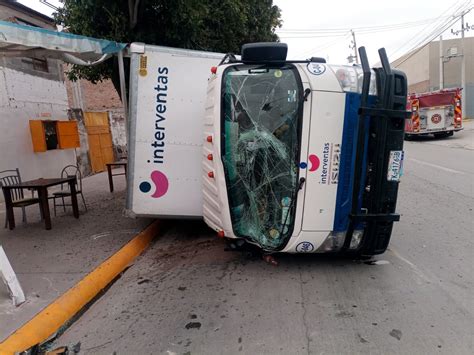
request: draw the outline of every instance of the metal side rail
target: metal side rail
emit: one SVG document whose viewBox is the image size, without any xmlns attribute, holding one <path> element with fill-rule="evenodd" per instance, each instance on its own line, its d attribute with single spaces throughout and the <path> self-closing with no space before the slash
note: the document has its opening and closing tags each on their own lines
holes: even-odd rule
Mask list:
<svg viewBox="0 0 474 355">
<path fill-rule="evenodd" d="M 407 111 L 403 111 L 390 109 L 375 108 L 367 107 L 361 107 L 358 111 L 359 115 L 366 116 L 374 117 L 389 118 L 403 118 L 403 119 L 407 118 L 411 116 L 411 112 Z"/>
</svg>

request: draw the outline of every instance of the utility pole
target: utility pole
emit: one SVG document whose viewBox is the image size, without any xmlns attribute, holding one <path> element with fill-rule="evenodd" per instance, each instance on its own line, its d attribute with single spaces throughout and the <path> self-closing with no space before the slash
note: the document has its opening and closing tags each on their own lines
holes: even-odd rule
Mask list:
<svg viewBox="0 0 474 355">
<path fill-rule="evenodd" d="M 439 57 L 440 55 L 439 62 L 439 87 L 441 91 L 444 87 L 444 61 L 443 48 L 442 35 L 440 35 L 439 48 Z"/>
<path fill-rule="evenodd" d="M 359 60 L 357 48 L 356 41 L 355 33 L 351 28 L 352 40 L 352 47 L 354 50 L 354 54 L 356 62 L 356 64 L 359 64 Z"/>
<path fill-rule="evenodd" d="M 469 9 L 464 11 L 461 15 L 461 30 L 453 31 L 455 30 L 451 29 L 451 33 L 457 36 L 460 31 L 461 35 L 462 60 L 461 67 L 461 79 L 462 95 L 462 99 L 461 103 L 462 107 L 462 116 L 464 117 L 466 114 L 465 108 L 466 106 L 466 84 L 465 71 L 466 59 L 465 42 L 464 44 L 465 31 L 469 31 L 471 29 L 470 26 L 464 23 L 464 15 L 468 13 L 472 9 Z"/>
</svg>

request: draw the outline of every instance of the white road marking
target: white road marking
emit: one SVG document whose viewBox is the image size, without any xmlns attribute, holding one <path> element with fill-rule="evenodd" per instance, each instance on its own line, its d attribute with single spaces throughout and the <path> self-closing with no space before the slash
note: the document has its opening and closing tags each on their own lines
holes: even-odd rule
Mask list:
<svg viewBox="0 0 474 355">
<path fill-rule="evenodd" d="M 100 238 L 112 235 L 123 234 L 127 234 L 136 233 L 137 231 L 133 229 L 126 229 L 128 230 L 112 231 L 108 231 L 92 235 L 91 238 L 92 239 L 96 240 Z"/>
<path fill-rule="evenodd" d="M 428 166 L 441 170 L 451 173 L 460 174 L 465 174 L 464 172 L 448 168 L 435 164 L 430 163 L 416 159 L 410 158 L 407 160 L 423 165 Z"/>
<path fill-rule="evenodd" d="M 111 232 L 105 232 L 97 234 L 96 234 L 91 237 L 91 238 L 95 240 L 103 237 L 111 235 Z"/>
<path fill-rule="evenodd" d="M 432 283 L 433 281 L 429 278 L 414 264 L 402 256 L 392 248 L 388 249 L 393 253 L 393 255 L 408 265 L 416 275 L 427 282 Z"/>
<path fill-rule="evenodd" d="M 386 260 L 378 260 L 372 263 L 374 265 L 385 265 L 390 264 L 390 262 Z"/>
</svg>

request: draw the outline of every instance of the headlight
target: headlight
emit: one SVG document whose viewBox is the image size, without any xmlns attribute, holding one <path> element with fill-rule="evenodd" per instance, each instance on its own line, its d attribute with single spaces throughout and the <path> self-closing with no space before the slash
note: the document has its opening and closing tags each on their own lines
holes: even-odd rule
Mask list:
<svg viewBox="0 0 474 355">
<path fill-rule="evenodd" d="M 340 84 L 343 91 L 348 92 L 362 93 L 363 73 L 361 66 L 349 66 L 331 65 L 330 67 L 334 72 Z M 376 95 L 376 78 L 375 73 L 373 70 L 372 72 L 369 89 L 369 95 Z"/>
<path fill-rule="evenodd" d="M 326 239 L 323 243 L 317 250 L 316 252 L 326 252 L 337 251 L 341 249 L 344 243 L 346 232 L 344 231 L 342 232 L 332 232 Z"/>
<path fill-rule="evenodd" d="M 357 249 L 360 245 L 364 232 L 364 230 L 354 230 L 351 240 L 349 248 L 352 249 Z"/>
</svg>

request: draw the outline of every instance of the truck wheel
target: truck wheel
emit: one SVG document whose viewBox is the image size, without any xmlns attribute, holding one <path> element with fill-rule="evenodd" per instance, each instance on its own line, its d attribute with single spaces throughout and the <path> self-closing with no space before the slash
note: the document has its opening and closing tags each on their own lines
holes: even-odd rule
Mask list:
<svg viewBox="0 0 474 355">
<path fill-rule="evenodd" d="M 436 138 L 445 138 L 453 135 L 453 132 L 443 132 L 441 133 L 435 133 L 434 136 Z"/>
<path fill-rule="evenodd" d="M 413 139 L 413 136 L 409 134 L 405 133 L 404 136 L 404 140 L 409 141 Z"/>
<path fill-rule="evenodd" d="M 349 251 L 351 250 L 343 252 L 341 254 L 342 257 L 347 258 L 353 260 L 358 260 L 363 261 L 371 259 L 374 256 L 360 251 Z"/>
<path fill-rule="evenodd" d="M 353 258 L 356 260 L 365 261 L 369 260 L 373 258 L 373 255 L 362 254 L 360 253 L 356 253 Z"/>
</svg>

